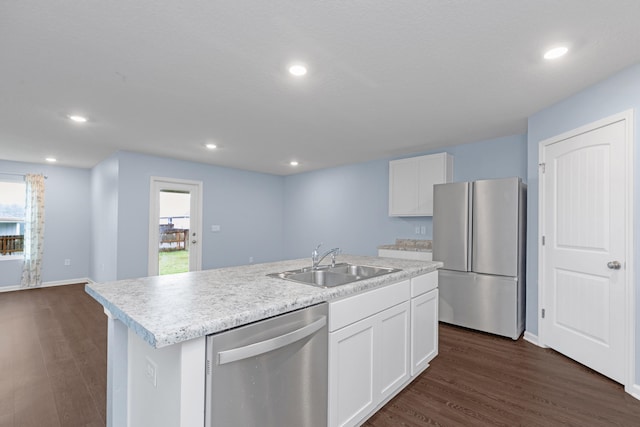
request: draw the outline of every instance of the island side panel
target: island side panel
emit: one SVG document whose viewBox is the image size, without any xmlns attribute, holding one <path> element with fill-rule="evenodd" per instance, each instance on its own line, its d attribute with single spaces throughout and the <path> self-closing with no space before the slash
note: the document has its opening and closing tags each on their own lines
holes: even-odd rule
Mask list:
<svg viewBox="0 0 640 427">
<path fill-rule="evenodd" d="M 128 408 L 128 427 L 163 426 L 180 426 L 181 361 L 179 344 L 156 349 L 152 347 L 133 332 L 129 330 L 128 343 L 129 347 L 128 368 L 129 389 Z"/>
<path fill-rule="evenodd" d="M 134 332 L 129 329 L 128 340 L 128 376 L 129 382 L 128 405 L 128 427 L 144 427 L 148 426 L 161 427 L 188 427 L 204 425 L 206 348 L 204 337 L 157 349 L 152 347 Z"/>
<path fill-rule="evenodd" d="M 180 427 L 200 426 L 204 426 L 205 414 L 205 391 L 206 369 L 206 338 L 205 336 L 187 341 L 181 344 L 181 409 Z"/>
<path fill-rule="evenodd" d="M 108 318 L 107 327 L 108 340 L 107 361 L 107 392 L 106 427 L 118 427 L 127 425 L 127 403 L 128 381 L 127 373 L 128 369 L 128 327 L 123 323 L 113 317 L 110 311 L 105 308 L 104 311 Z"/>
</svg>

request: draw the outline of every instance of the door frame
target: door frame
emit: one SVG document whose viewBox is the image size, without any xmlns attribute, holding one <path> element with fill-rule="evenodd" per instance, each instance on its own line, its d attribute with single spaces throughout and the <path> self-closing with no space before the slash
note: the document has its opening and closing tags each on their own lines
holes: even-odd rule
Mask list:
<svg viewBox="0 0 640 427">
<path fill-rule="evenodd" d="M 545 164 L 545 150 L 547 146 L 621 121 L 625 121 L 625 149 L 627 176 L 625 196 L 626 200 L 625 215 L 625 226 L 629 237 L 626 239 L 625 246 L 626 255 L 625 266 L 626 271 L 625 292 L 624 334 L 625 338 L 625 379 L 624 386 L 626 392 L 638 398 L 638 390 L 634 390 L 635 376 L 635 324 L 636 320 L 635 287 L 635 257 L 634 244 L 635 240 L 634 209 L 634 110 L 630 109 L 590 123 L 539 142 L 539 168 L 543 168 Z M 542 239 L 545 228 L 544 216 L 545 204 L 545 187 L 544 183 L 545 175 L 539 171 L 538 220 L 538 336 L 539 346 L 546 347 L 544 331 L 542 327 L 542 312 L 541 307 L 545 296 L 543 283 L 544 277 L 544 263 Z"/>
<path fill-rule="evenodd" d="M 197 207 L 196 212 L 190 212 L 190 222 L 195 225 L 196 229 L 199 233 L 197 237 L 198 245 L 196 249 L 195 264 L 192 266 L 190 261 L 190 271 L 199 271 L 202 267 L 202 236 L 203 232 L 202 227 L 203 191 L 203 185 L 202 181 L 197 181 L 154 176 L 150 176 L 150 183 L 149 227 L 148 265 L 148 275 L 158 275 L 158 258 L 157 254 L 159 245 L 157 220 L 159 217 L 159 192 L 163 190 L 186 190 L 186 186 L 197 188 L 197 193 L 195 201 Z"/>
</svg>

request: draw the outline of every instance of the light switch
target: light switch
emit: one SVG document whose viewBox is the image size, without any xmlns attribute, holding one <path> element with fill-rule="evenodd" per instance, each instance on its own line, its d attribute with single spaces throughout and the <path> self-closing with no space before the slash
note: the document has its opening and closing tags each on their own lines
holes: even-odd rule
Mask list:
<svg viewBox="0 0 640 427">
<path fill-rule="evenodd" d="M 211 231 L 214 232 L 219 232 L 221 229 L 220 225 L 212 225 L 211 227 Z"/>
</svg>

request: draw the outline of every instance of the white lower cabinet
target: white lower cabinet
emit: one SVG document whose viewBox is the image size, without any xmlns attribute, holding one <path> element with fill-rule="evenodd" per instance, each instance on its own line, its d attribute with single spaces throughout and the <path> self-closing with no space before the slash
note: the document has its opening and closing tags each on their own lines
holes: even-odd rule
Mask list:
<svg viewBox="0 0 640 427">
<path fill-rule="evenodd" d="M 410 382 L 413 377 L 423 371 L 438 353 L 438 305 L 437 272 L 434 271 L 414 278 L 335 301 L 329 303 L 329 409 L 328 418 L 330 427 L 345 427 L 359 425 L 384 403 Z"/>
<path fill-rule="evenodd" d="M 409 379 L 410 373 L 409 343 L 410 335 L 410 305 L 407 301 L 343 328 L 330 334 L 329 343 L 330 352 L 329 395 L 329 418 L 331 426 L 357 426 L 376 406 L 399 388 Z"/>
<path fill-rule="evenodd" d="M 377 356 L 377 371 L 375 377 L 377 376 L 378 403 L 385 399 L 402 386 L 410 377 L 410 356 L 409 352 L 410 330 L 410 302 L 406 302 L 386 310 L 378 315 L 379 321 L 379 331 L 373 342 L 378 346 L 374 348 L 374 356 Z"/>
<path fill-rule="evenodd" d="M 438 353 L 438 290 L 435 289 L 411 300 L 411 376 L 416 375 L 428 367 L 429 363 Z"/>
<path fill-rule="evenodd" d="M 429 273 L 418 276 L 411 279 L 411 375 L 414 376 L 418 374 L 428 367 L 429 363 L 438 353 L 438 272 L 434 271 Z"/>
<path fill-rule="evenodd" d="M 330 335 L 329 341 L 330 355 L 329 386 L 329 412 L 328 417 L 330 426 L 341 426 L 354 425 L 375 408 L 374 374 L 375 370 L 374 355 L 374 336 L 375 318 L 369 318 L 346 327 Z"/>
</svg>

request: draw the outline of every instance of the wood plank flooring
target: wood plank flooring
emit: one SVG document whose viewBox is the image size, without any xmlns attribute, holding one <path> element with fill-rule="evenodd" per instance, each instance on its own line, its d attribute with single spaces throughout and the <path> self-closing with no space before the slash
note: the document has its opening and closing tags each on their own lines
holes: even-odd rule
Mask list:
<svg viewBox="0 0 640 427">
<path fill-rule="evenodd" d="M 107 323 L 102 307 L 84 292 L 84 284 L 0 293 L 0 427 L 55 426 L 104 426 L 106 407 L 106 345 Z"/>
<path fill-rule="evenodd" d="M 424 373 L 380 411 L 365 423 L 365 427 L 428 426 L 640 426 L 640 402 L 624 392 L 622 386 L 548 349 L 541 349 L 521 339 L 516 341 L 440 324 L 440 354 Z M 106 405 L 106 318 L 100 305 L 84 293 L 84 285 L 70 285 L 52 288 L 0 293 L 0 427 L 47 426 L 104 426 Z"/>
<path fill-rule="evenodd" d="M 439 355 L 424 373 L 364 424 L 366 427 L 409 426 L 578 426 L 640 426 L 640 401 L 625 393 L 622 386 L 550 349 L 542 349 L 522 339 L 515 341 L 440 323 L 440 338 Z"/>
</svg>

